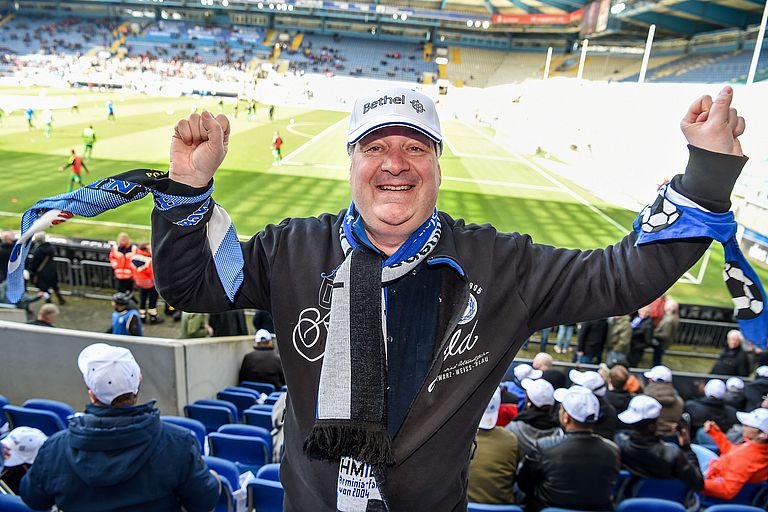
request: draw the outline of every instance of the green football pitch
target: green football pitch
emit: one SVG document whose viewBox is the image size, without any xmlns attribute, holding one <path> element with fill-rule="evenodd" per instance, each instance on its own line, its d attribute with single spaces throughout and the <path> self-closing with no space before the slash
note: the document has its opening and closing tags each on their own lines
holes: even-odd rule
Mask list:
<svg viewBox="0 0 768 512">
<path fill-rule="evenodd" d="M 218 98 L 165 98 L 85 91 L 0 88 L 0 94 L 55 98 L 59 96 L 76 97 L 80 112 L 55 109 L 52 136 L 44 137 L 40 108 L 35 113 L 34 128 L 30 129 L 21 110 L 3 116 L 0 126 L 0 228 L 18 230 L 20 214 L 38 199 L 67 191 L 68 174 L 60 170 L 72 149 L 83 154 L 82 130 L 92 124 L 97 136 L 92 158 L 86 162 L 92 174 L 83 176 L 85 183 L 137 167 L 167 170 L 170 139 L 175 122 L 195 109 L 219 113 Z M 258 104 L 256 115 L 248 119 L 242 102 L 235 118 L 233 99 L 222 107 L 233 125 L 229 152 L 216 177 L 215 199 L 228 210 L 240 235 L 250 236 L 268 223 L 276 223 L 287 217 L 309 216 L 344 209 L 351 199 L 347 179 L 349 161 L 343 144 L 348 118 L 345 113 L 278 106 L 271 123 L 265 105 Z M 612 206 L 584 189 L 540 167 L 534 160 L 496 144 L 492 131 L 455 120 L 443 120 L 446 148 L 440 161 L 443 178 L 438 207 L 471 223 L 490 223 L 502 231 L 517 231 L 531 234 L 536 242 L 583 249 L 601 247 L 617 241 L 629 230 L 636 213 Z M 119 231 L 127 231 L 134 241 L 149 241 L 151 201 L 146 199 L 90 219 L 77 218 L 53 229 L 51 234 L 113 240 Z M 680 302 L 731 306 L 721 278 L 723 255 L 718 243 L 670 292 Z M 271 138 L 276 129 L 284 139 L 283 166 L 272 166 Z M 107 120 L 105 102 L 113 100 L 116 120 Z M 768 281 L 768 272 L 760 272 L 764 283 Z"/>
</svg>

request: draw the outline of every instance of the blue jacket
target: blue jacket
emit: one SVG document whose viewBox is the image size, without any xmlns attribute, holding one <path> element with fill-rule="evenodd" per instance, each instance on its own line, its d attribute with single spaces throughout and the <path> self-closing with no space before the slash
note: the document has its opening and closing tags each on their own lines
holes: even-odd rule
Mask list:
<svg viewBox="0 0 768 512">
<path fill-rule="evenodd" d="M 217 502 L 219 485 L 202 460 L 196 439 L 188 430 L 159 421 L 159 409 L 154 408 L 154 400 L 146 404 L 125 408 L 103 407 L 88 404 L 85 415 L 70 419 L 68 429 L 51 436 L 41 448 L 32 467 L 20 484 L 20 495 L 32 509 L 48 509 L 55 504 L 62 510 L 83 512 L 94 511 L 180 511 L 182 505 L 190 512 L 212 510 Z"/>
</svg>

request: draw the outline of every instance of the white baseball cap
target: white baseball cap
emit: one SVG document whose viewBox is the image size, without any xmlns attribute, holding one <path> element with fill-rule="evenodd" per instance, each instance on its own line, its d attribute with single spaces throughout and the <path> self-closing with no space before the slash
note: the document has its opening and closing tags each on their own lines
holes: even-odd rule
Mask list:
<svg viewBox="0 0 768 512">
<path fill-rule="evenodd" d="M 743 380 L 737 377 L 730 377 L 726 382 L 726 386 L 727 390 L 732 392 L 736 392 L 740 391 L 744 389 L 744 384 Z"/>
<path fill-rule="evenodd" d="M 750 412 L 738 412 L 736 413 L 738 421 L 743 425 L 755 428 L 763 432 L 768 433 L 768 409 L 764 408 L 758 408 Z"/>
<path fill-rule="evenodd" d="M 593 423 L 597 421 L 600 409 L 599 402 L 593 392 L 585 387 L 576 385 L 569 388 L 560 388 L 554 391 L 554 399 L 561 403 L 566 412 L 575 420 L 581 423 Z"/>
<path fill-rule="evenodd" d="M 255 336 L 255 342 L 257 343 L 261 342 L 270 341 L 272 340 L 272 336 L 270 332 L 268 330 L 264 329 L 260 329 L 256 331 Z"/>
<path fill-rule="evenodd" d="M 544 379 L 537 379 L 535 380 L 527 378 L 522 380 L 521 385 L 526 392 L 528 399 L 537 407 L 541 407 L 554 404 L 554 389 L 551 383 Z"/>
<path fill-rule="evenodd" d="M 83 349 L 78 358 L 78 365 L 87 386 L 101 403 L 108 405 L 117 397 L 127 393 L 138 393 L 141 377 L 140 369 L 132 354 L 128 349 L 97 342 Z"/>
<path fill-rule="evenodd" d="M 499 388 L 497 388 L 488 405 L 480 421 L 479 428 L 486 430 L 490 430 L 496 427 L 501 401 L 501 392 Z"/>
<path fill-rule="evenodd" d="M 756 370 L 756 375 L 759 377 L 768 377 L 768 366 L 764 365 L 763 366 L 759 366 Z"/>
<path fill-rule="evenodd" d="M 571 369 L 569 373 L 569 378 L 574 384 L 588 388 L 597 396 L 604 396 L 607 390 L 607 385 L 604 379 L 598 372 L 590 371 L 581 372 L 575 369 Z"/>
<path fill-rule="evenodd" d="M 35 428 L 23 426 L 14 429 L 4 438 L 0 440 L 0 444 L 9 450 L 9 456 L 4 462 L 4 466 L 9 467 L 17 466 L 23 464 L 32 464 L 40 448 L 48 437 L 41 431 Z"/>
<path fill-rule="evenodd" d="M 380 90 L 373 94 L 359 97 L 355 102 L 351 115 L 347 141 L 348 145 L 354 144 L 371 132 L 387 126 L 403 126 L 412 128 L 426 135 L 436 143 L 438 157 L 442 152 L 442 137 L 439 119 L 434 103 L 431 98 L 419 92 L 403 87 L 393 87 Z"/>
<path fill-rule="evenodd" d="M 524 363 L 516 365 L 513 371 L 515 377 L 518 381 L 522 382 L 523 379 L 539 379 L 544 373 L 540 370 L 535 369 L 530 365 Z"/>
<path fill-rule="evenodd" d="M 718 379 L 711 379 L 705 384 L 704 390 L 705 396 L 717 399 L 722 399 L 726 392 L 726 384 L 722 380 Z"/>
<path fill-rule="evenodd" d="M 643 374 L 646 378 L 655 381 L 672 382 L 672 373 L 670 369 L 666 366 L 660 365 L 652 368 L 648 371 Z"/>
<path fill-rule="evenodd" d="M 653 397 L 646 395 L 637 395 L 631 399 L 626 410 L 617 415 L 619 420 L 626 424 L 633 424 L 646 419 L 656 419 L 661 415 L 662 409 L 662 405 Z"/>
</svg>

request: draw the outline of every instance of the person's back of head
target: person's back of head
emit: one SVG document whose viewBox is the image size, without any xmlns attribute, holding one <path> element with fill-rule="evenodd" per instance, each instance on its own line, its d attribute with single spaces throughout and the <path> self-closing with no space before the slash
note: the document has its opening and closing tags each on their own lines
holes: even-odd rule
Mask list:
<svg viewBox="0 0 768 512">
<path fill-rule="evenodd" d="M 131 406 L 136 404 L 142 376 L 140 369 L 130 350 L 101 343 L 97 343 L 84 348 L 78 358 L 78 366 L 83 376 L 92 403 L 102 406 L 123 407 Z"/>
<path fill-rule="evenodd" d="M 610 384 L 611 388 L 616 391 L 623 391 L 629 376 L 629 372 L 624 366 L 616 365 L 609 370 L 609 374 Z"/>
<path fill-rule="evenodd" d="M 742 424 L 744 439 L 750 442 L 758 444 L 768 444 L 768 409 L 762 407 L 749 412 L 736 412 L 738 421 Z"/>
<path fill-rule="evenodd" d="M 540 370 L 544 371 L 552 368 L 554 364 L 553 357 L 549 354 L 545 352 L 541 352 L 536 354 L 532 362 L 532 365 L 534 369 Z"/>
<path fill-rule="evenodd" d="M 600 406 L 597 397 L 587 388 L 577 385 L 566 389 L 562 388 L 555 390 L 553 395 L 555 400 L 561 404 L 559 415 L 560 422 L 566 432 L 592 432 L 595 424 L 599 417 Z"/>
<path fill-rule="evenodd" d="M 255 348 L 261 348 L 270 347 L 273 345 L 272 340 L 272 336 L 270 332 L 265 329 L 260 329 L 255 333 L 254 344 Z"/>
<path fill-rule="evenodd" d="M 551 383 L 543 379 L 531 379 L 527 378 L 522 381 L 521 385 L 526 393 L 526 409 L 532 409 L 544 411 L 550 411 L 555 402 L 554 394 L 555 390 Z"/>
<path fill-rule="evenodd" d="M 661 415 L 663 407 L 661 403 L 653 397 L 646 395 L 638 395 L 631 399 L 626 410 L 618 414 L 618 419 L 628 426 L 634 431 L 640 434 L 647 435 L 655 435 L 657 428 L 658 419 Z"/>
<path fill-rule="evenodd" d="M 704 396 L 711 401 L 721 401 L 725 395 L 726 391 L 726 384 L 722 380 L 718 379 L 711 379 L 705 384 L 704 389 Z"/>
<path fill-rule="evenodd" d="M 60 311 L 58 307 L 54 304 L 45 304 L 40 307 L 38 312 L 37 319 L 40 321 L 52 324 L 56 321 L 57 316 Z"/>
</svg>

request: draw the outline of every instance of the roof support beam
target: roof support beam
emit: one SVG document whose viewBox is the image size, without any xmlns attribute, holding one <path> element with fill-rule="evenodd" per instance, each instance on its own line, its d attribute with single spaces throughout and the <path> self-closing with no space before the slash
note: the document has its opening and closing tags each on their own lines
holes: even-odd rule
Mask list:
<svg viewBox="0 0 768 512">
<path fill-rule="evenodd" d="M 744 28 L 750 24 L 757 24 L 760 20 L 759 14 L 746 12 L 721 5 L 697 1 L 685 1 L 680 3 L 670 2 L 660 2 L 658 5 L 662 6 L 669 10 L 670 14 L 674 15 L 679 12 L 688 15 L 693 16 L 704 22 L 720 26 Z"/>
</svg>

